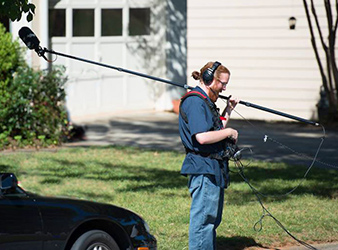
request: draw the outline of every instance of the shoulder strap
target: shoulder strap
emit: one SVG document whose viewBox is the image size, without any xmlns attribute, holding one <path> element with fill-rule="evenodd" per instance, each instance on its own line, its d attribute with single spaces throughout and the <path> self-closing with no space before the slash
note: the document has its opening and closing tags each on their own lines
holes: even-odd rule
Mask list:
<svg viewBox="0 0 338 250">
<path fill-rule="evenodd" d="M 188 120 L 186 114 L 183 112 L 181 107 L 185 99 L 191 96 L 197 96 L 204 100 L 207 105 L 209 108 L 213 116 L 214 126 L 214 130 L 221 128 L 222 124 L 220 120 L 218 111 L 215 108 L 208 100 L 208 99 L 205 95 L 198 91 L 191 91 L 187 93 L 181 98 L 180 108 L 179 111 L 182 118 L 187 124 L 188 122 Z"/>
<path fill-rule="evenodd" d="M 188 120 L 186 114 L 183 112 L 181 107 L 185 99 L 191 96 L 197 96 L 204 100 L 206 103 L 207 101 L 208 108 L 209 106 L 208 101 L 206 96 L 201 93 L 197 91 L 189 91 L 191 92 L 187 92 L 181 99 L 179 111 L 181 116 L 186 123 L 188 123 Z"/>
</svg>

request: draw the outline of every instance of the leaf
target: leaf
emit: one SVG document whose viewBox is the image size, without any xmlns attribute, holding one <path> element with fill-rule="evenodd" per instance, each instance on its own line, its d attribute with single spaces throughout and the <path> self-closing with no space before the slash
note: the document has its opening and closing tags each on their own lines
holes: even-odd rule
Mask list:
<svg viewBox="0 0 338 250">
<path fill-rule="evenodd" d="M 17 16 L 16 21 L 20 21 L 22 16 L 22 12 L 19 12 Z"/>
<path fill-rule="evenodd" d="M 35 14 L 36 5 L 35 7 L 35 5 L 30 3 L 29 5 L 28 5 L 32 13 Z"/>
<path fill-rule="evenodd" d="M 33 20 L 33 15 L 34 14 L 30 13 L 26 16 L 28 17 L 26 18 L 28 22 L 29 22 Z"/>
<path fill-rule="evenodd" d="M 13 137 L 15 138 L 14 139 L 18 141 L 20 141 L 22 138 L 22 136 L 18 135 Z"/>
<path fill-rule="evenodd" d="M 28 5 L 24 3 L 22 7 L 22 9 L 25 13 L 29 11 L 29 5 Z"/>
</svg>

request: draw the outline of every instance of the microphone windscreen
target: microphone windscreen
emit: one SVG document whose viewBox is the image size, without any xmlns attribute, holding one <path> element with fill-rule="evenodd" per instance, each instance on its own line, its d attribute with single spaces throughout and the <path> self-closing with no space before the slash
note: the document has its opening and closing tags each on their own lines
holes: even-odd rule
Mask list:
<svg viewBox="0 0 338 250">
<path fill-rule="evenodd" d="M 26 27 L 22 27 L 19 31 L 19 36 L 24 43 L 25 43 L 28 48 L 32 50 L 32 49 L 37 50 L 39 47 L 40 42 L 39 40 L 30 28 Z"/>
</svg>

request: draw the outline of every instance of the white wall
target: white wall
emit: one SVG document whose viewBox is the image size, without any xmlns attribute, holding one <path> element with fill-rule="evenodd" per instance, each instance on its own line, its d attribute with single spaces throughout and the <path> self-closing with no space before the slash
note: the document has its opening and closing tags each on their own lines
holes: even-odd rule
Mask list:
<svg viewBox="0 0 338 250">
<path fill-rule="evenodd" d="M 312 120 L 316 114 L 316 104 L 318 100 L 321 81 L 318 68 L 310 41 L 310 34 L 302 1 L 288 0 L 258 0 L 216 1 L 188 0 L 188 77 L 193 70 L 198 70 L 209 61 L 219 61 L 230 69 L 232 74 L 228 88 L 223 94 L 237 96 L 242 100 L 246 101 Z M 256 119 L 279 120 L 284 118 L 240 105 L 236 110 L 247 118 Z M 288 19 L 294 15 L 297 19 L 296 30 L 289 30 Z M 317 10 L 322 18 L 324 11 L 322 1 L 317 0 L 315 4 L 322 5 Z M 191 85 L 198 84 L 190 77 L 187 82 Z M 325 19 L 321 18 L 322 27 L 326 25 Z M 218 106 L 223 106 L 224 102 L 219 102 Z M 235 113 L 232 117 L 240 117 Z"/>
</svg>

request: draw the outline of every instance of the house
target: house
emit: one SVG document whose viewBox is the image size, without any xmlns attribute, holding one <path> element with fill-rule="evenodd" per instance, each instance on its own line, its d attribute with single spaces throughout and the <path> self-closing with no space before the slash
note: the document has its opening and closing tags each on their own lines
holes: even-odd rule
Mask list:
<svg viewBox="0 0 338 250">
<path fill-rule="evenodd" d="M 321 79 L 311 44 L 309 30 L 302 1 L 291 0 L 212 1 L 192 0 L 54 0 L 33 0 L 38 10 L 34 19 L 30 24 L 20 22 L 11 24 L 11 30 L 14 35 L 24 25 L 30 26 L 40 39 L 42 46 L 67 54 L 127 69 L 191 86 L 198 84 L 190 76 L 191 72 L 199 69 L 208 61 L 219 61 L 230 69 L 232 75 L 226 94 L 231 94 L 243 100 L 308 119 L 315 119 L 317 115 L 316 104 L 318 102 Z M 140 112 L 146 110 L 172 110 L 172 100 L 178 99 L 186 91 L 181 88 L 132 75 L 58 56 L 51 55 L 50 59 L 55 60 L 54 64 L 66 65 L 69 78 L 67 85 L 67 105 L 72 119 L 88 119 L 123 112 Z M 239 118 L 241 114 L 248 119 L 281 120 L 287 119 L 240 105 L 236 110 L 240 113 L 233 116 Z M 27 60 L 35 67 L 47 68 L 49 64 L 29 51 Z M 323 30 L 326 24 L 323 3 L 317 3 Z M 296 29 L 290 29 L 289 21 L 290 17 L 296 17 Z M 226 104 L 219 100 L 218 105 L 222 108 Z"/>
<path fill-rule="evenodd" d="M 287 0 L 256 0 L 216 1 L 188 0 L 187 9 L 188 73 L 200 68 L 207 61 L 218 60 L 229 68 L 232 75 L 226 92 L 249 102 L 308 119 L 315 119 L 317 115 L 316 104 L 320 96 L 320 87 L 322 83 L 318 67 L 311 44 L 309 28 L 304 8 L 303 1 Z M 248 119 L 271 120 L 290 120 L 285 118 L 240 105 L 235 110 Z M 323 34 L 326 35 L 326 21 L 323 1 L 315 1 L 320 22 L 323 29 Z M 289 24 L 290 17 L 296 17 L 296 29 L 290 29 Z M 320 42 L 316 41 L 320 52 L 322 52 Z M 233 118 L 241 118 L 238 114 L 234 113 Z M 324 52 L 320 57 L 325 58 Z M 225 105 L 220 101 L 219 106 Z M 334 11 L 335 6 L 331 6 Z"/>
</svg>

